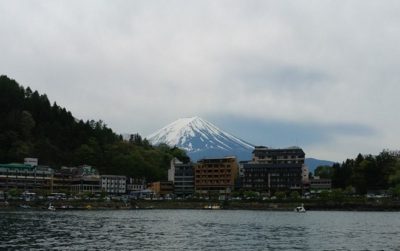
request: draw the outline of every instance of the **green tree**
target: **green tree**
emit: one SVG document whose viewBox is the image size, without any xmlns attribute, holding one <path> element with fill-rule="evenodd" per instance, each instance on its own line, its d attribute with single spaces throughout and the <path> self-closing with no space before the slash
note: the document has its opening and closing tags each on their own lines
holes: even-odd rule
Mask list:
<svg viewBox="0 0 400 251">
<path fill-rule="evenodd" d="M 19 123 L 19 127 L 21 134 L 24 137 L 22 138 L 28 139 L 30 138 L 32 129 L 35 127 L 35 121 L 32 116 L 30 112 L 26 111 L 22 111 L 20 117 Z"/>
<path fill-rule="evenodd" d="M 341 201 L 343 200 L 345 196 L 343 190 L 341 189 L 334 189 L 330 192 L 329 197 L 329 198 L 335 201 Z"/>
<path fill-rule="evenodd" d="M 244 194 L 243 194 L 246 199 L 248 198 L 249 199 L 257 199 L 259 197 L 259 193 L 258 193 L 254 191 L 245 191 Z"/>
<path fill-rule="evenodd" d="M 9 195 L 13 197 L 17 197 L 21 195 L 22 193 L 22 191 L 16 188 L 13 188 L 9 190 L 8 193 Z"/>
<path fill-rule="evenodd" d="M 277 193 L 276 191 L 274 195 L 277 199 L 281 200 L 285 198 L 286 197 L 286 193 L 282 191 L 277 191 Z"/>
<path fill-rule="evenodd" d="M 396 198 L 400 198 L 400 184 L 396 185 L 395 187 L 391 187 L 389 190 L 389 195 L 390 193 L 392 197 Z"/>
<path fill-rule="evenodd" d="M 324 190 L 319 193 L 319 198 L 323 200 L 328 200 L 330 197 L 330 192 L 328 190 Z"/>
<path fill-rule="evenodd" d="M 331 179 L 333 177 L 334 169 L 332 166 L 318 166 L 315 170 L 314 172 L 315 176 L 319 176 L 321 178 Z"/>
<path fill-rule="evenodd" d="M 298 191 L 292 191 L 290 194 L 290 198 L 294 200 L 295 200 L 299 199 L 300 195 Z"/>
</svg>

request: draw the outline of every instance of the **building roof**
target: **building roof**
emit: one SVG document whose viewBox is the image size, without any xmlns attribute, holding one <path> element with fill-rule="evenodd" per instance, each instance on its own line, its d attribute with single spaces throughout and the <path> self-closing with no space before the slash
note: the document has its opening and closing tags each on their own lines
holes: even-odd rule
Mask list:
<svg viewBox="0 0 400 251">
<path fill-rule="evenodd" d="M 11 163 L 7 164 L 0 164 L 0 168 L 12 169 L 17 170 L 34 170 L 35 168 L 35 167 L 30 165 L 30 164 Z"/>
<path fill-rule="evenodd" d="M 300 148 L 296 147 L 284 148 L 279 149 L 265 148 L 256 147 L 253 151 L 253 154 L 257 154 L 274 155 L 278 155 L 287 154 L 289 155 L 295 153 L 299 153 L 305 155 L 304 151 Z"/>
<path fill-rule="evenodd" d="M 262 169 L 264 168 L 268 169 L 283 168 L 302 168 L 303 164 L 299 163 L 282 163 L 278 164 L 274 163 L 247 163 L 243 164 L 243 166 L 244 169 L 251 168 L 258 168 Z"/>
<path fill-rule="evenodd" d="M 234 156 L 226 156 L 224 157 L 219 157 L 205 158 L 198 160 L 198 162 L 209 161 L 222 160 L 235 159 L 236 161 L 236 157 Z"/>
<path fill-rule="evenodd" d="M 101 175 L 101 178 L 104 178 L 102 177 L 107 178 L 120 178 L 125 179 L 128 177 L 121 175 Z"/>
</svg>

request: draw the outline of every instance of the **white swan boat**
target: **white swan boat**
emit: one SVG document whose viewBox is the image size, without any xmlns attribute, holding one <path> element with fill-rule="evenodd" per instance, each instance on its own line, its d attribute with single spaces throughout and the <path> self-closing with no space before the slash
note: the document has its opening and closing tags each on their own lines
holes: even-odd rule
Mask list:
<svg viewBox="0 0 400 251">
<path fill-rule="evenodd" d="M 297 207 L 293 210 L 296 212 L 301 213 L 305 213 L 306 211 L 304 207 L 304 204 L 300 204 L 302 205 Z"/>
<path fill-rule="evenodd" d="M 48 210 L 53 211 L 54 211 L 57 209 L 50 203 L 48 207 Z"/>
</svg>

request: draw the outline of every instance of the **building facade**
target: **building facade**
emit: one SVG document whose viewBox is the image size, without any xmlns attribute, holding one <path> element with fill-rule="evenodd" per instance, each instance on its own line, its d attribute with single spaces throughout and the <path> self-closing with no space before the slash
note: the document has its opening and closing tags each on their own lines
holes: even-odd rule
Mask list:
<svg viewBox="0 0 400 251">
<path fill-rule="evenodd" d="M 78 193 L 96 193 L 101 192 L 101 187 L 100 176 L 97 170 L 90 166 L 85 165 L 77 167 L 77 174 L 72 178 L 71 183 L 71 192 Z"/>
<path fill-rule="evenodd" d="M 144 178 L 136 178 L 128 177 L 126 183 L 126 189 L 128 194 L 136 193 L 142 191 L 146 189 L 146 179 Z"/>
<path fill-rule="evenodd" d="M 126 176 L 112 175 L 101 175 L 101 190 L 110 194 L 125 194 L 127 190 L 126 189 L 126 180 L 127 182 Z"/>
<path fill-rule="evenodd" d="M 257 191 L 270 194 L 280 190 L 301 190 L 303 187 L 303 183 L 309 177 L 305 174 L 308 169 L 304 166 L 305 154 L 301 148 L 295 147 L 280 149 L 274 149 L 262 146 L 254 148 L 252 161 L 243 164 L 242 171 L 242 187 L 247 190 Z"/>
<path fill-rule="evenodd" d="M 309 180 L 309 186 L 310 190 L 330 190 L 332 187 L 332 181 L 333 180 L 324 178 L 320 178 L 316 176 L 315 177 Z"/>
<path fill-rule="evenodd" d="M 170 168 L 168 171 L 168 181 L 169 181 L 173 182 L 174 186 L 174 194 L 179 196 L 183 196 L 190 195 L 194 193 L 194 177 L 193 170 L 194 166 L 193 163 L 189 163 L 185 164 L 179 161 L 178 159 L 174 158 L 171 162 Z"/>
<path fill-rule="evenodd" d="M 158 182 L 154 182 L 150 183 L 148 188 L 158 197 L 166 197 L 173 194 L 174 190 L 174 187 L 173 182 L 169 181 L 156 181 Z"/>
<path fill-rule="evenodd" d="M 15 188 L 23 190 L 32 190 L 36 189 L 47 190 L 52 191 L 53 171 L 50 167 L 37 166 L 33 166 L 29 164 L 0 164 L 0 189 L 9 190 L 7 189 Z"/>
<path fill-rule="evenodd" d="M 238 176 L 238 164 L 235 157 L 224 157 L 222 158 L 213 158 L 203 159 L 199 160 L 195 166 L 194 170 L 195 182 L 195 192 L 202 194 L 213 193 L 226 194 L 224 195 L 230 194 L 233 189 L 234 189 L 235 181 Z"/>
<path fill-rule="evenodd" d="M 74 167 L 61 167 L 60 169 L 55 171 L 54 173 L 53 180 L 53 192 L 70 192 L 71 190 L 72 182 L 74 177 L 78 175 L 78 168 Z"/>
</svg>

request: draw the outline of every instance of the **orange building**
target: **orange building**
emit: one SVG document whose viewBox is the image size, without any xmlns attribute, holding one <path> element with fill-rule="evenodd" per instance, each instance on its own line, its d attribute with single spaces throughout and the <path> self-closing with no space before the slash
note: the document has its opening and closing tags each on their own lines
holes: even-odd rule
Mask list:
<svg viewBox="0 0 400 251">
<path fill-rule="evenodd" d="M 148 188 L 152 191 L 158 196 L 165 197 L 165 196 L 173 194 L 174 190 L 173 182 L 167 181 L 160 181 L 156 182 L 153 182 L 149 184 Z"/>
<path fill-rule="evenodd" d="M 221 194 L 230 194 L 234 187 L 235 181 L 238 175 L 238 164 L 235 157 L 224 157 L 222 158 L 209 158 L 199 160 L 195 166 L 195 191 L 198 193 L 202 193 L 217 192 Z"/>
</svg>

